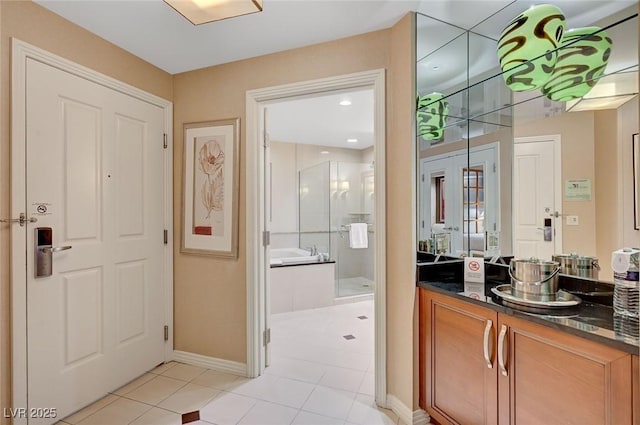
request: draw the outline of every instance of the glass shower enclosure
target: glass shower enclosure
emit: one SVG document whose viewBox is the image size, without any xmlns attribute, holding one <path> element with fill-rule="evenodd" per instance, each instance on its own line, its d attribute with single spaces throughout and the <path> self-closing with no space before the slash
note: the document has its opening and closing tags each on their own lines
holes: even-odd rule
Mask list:
<svg viewBox="0 0 640 425">
<path fill-rule="evenodd" d="M 361 163 L 334 161 L 326 161 L 299 171 L 299 247 L 308 250 L 315 248 L 320 253 L 326 253 L 336 262 L 335 273 L 335 298 L 373 294 L 375 285 L 374 278 L 374 239 L 373 234 L 374 212 L 374 171 L 372 163 Z M 365 223 L 367 227 L 367 247 L 357 248 L 350 243 L 350 225 L 354 223 Z"/>
</svg>

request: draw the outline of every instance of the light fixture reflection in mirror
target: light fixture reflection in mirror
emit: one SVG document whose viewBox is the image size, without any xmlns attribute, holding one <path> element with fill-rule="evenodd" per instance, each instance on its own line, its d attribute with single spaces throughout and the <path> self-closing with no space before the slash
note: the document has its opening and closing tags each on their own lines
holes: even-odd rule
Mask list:
<svg viewBox="0 0 640 425">
<path fill-rule="evenodd" d="M 443 141 L 444 128 L 446 125 L 446 117 L 448 114 L 448 103 L 444 98 L 443 94 L 434 92 L 422 97 L 418 97 L 417 114 L 417 123 L 419 135 L 423 140 L 430 141 Z"/>
<path fill-rule="evenodd" d="M 525 91 L 534 90 L 543 86 L 550 78 L 557 60 L 556 50 L 561 41 L 565 26 L 565 17 L 561 9 L 556 6 L 548 4 L 542 4 L 528 9 L 513 19 L 502 32 L 498 41 L 498 56 L 504 79 L 508 87 L 514 91 Z"/>
<path fill-rule="evenodd" d="M 587 27 L 585 28 L 571 29 L 564 34 L 561 48 L 558 52 L 558 58 L 551 78 L 544 86 L 542 90 L 547 97 L 555 101 L 567 101 L 576 99 L 584 96 L 593 88 L 606 69 L 613 42 L 606 32 L 597 27 Z"/>
</svg>

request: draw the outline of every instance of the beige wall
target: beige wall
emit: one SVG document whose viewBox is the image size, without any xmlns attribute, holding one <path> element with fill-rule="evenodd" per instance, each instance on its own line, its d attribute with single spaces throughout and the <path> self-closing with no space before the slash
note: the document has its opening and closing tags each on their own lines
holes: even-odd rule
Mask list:
<svg viewBox="0 0 640 425">
<path fill-rule="evenodd" d="M 174 76 L 174 148 L 175 260 L 175 349 L 240 362 L 246 362 L 246 254 L 245 203 L 246 169 L 245 134 L 241 131 L 239 215 L 239 259 L 229 260 L 181 254 L 179 250 L 182 161 L 182 127 L 184 123 L 235 117 L 240 117 L 242 129 L 245 125 L 245 94 L 248 90 L 380 68 L 387 68 L 387 186 L 394 189 L 387 192 L 388 248 L 387 268 L 388 302 L 388 390 L 409 406 L 413 406 L 412 358 L 413 346 L 412 326 L 415 274 L 412 216 L 412 126 L 412 20 L 409 14 L 392 29 L 379 31 L 349 38 L 180 74 Z"/>
<path fill-rule="evenodd" d="M 297 232 L 298 228 L 298 203 L 297 190 L 298 172 L 296 164 L 296 155 L 297 145 L 292 143 L 276 142 L 271 142 L 271 169 L 272 186 L 271 197 L 273 209 L 273 214 L 271 220 L 271 233 L 293 232 Z"/>
<path fill-rule="evenodd" d="M 397 396 L 405 405 L 415 409 L 417 405 L 417 393 L 418 347 L 417 310 L 414 305 L 415 295 L 415 257 L 416 253 L 415 198 L 415 121 L 414 117 L 415 99 L 415 20 L 413 15 L 408 15 L 391 29 L 391 67 L 387 81 L 387 92 L 386 189 L 387 253 L 387 365 L 388 393 Z"/>
<path fill-rule="evenodd" d="M 619 160 L 618 169 L 621 173 L 618 185 L 622 190 L 620 207 L 623 209 L 619 219 L 622 223 L 622 239 L 611 249 L 618 249 L 624 247 L 640 247 L 640 231 L 634 228 L 634 198 L 633 171 L 632 134 L 638 133 L 639 123 L 637 119 L 639 107 L 638 106 L 638 95 L 617 109 L 617 135 L 618 149 L 620 153 Z"/>
<path fill-rule="evenodd" d="M 171 75 L 161 70 L 29 1 L 0 1 L 0 62 L 1 66 L 0 109 L 0 217 L 9 217 L 10 208 L 10 38 L 14 37 L 93 69 L 166 99 L 171 100 L 173 95 Z M 0 355 L 0 407 L 10 407 L 10 226 L 2 224 L 0 228 Z M 0 419 L 4 425 L 7 419 Z"/>
<path fill-rule="evenodd" d="M 613 247 L 617 246 L 618 232 L 616 224 L 620 210 L 618 206 L 620 201 L 617 188 L 618 173 L 617 169 L 619 148 L 617 143 L 610 143 L 617 138 L 617 113 L 614 109 L 595 113 L 595 155 L 597 162 L 595 169 L 596 179 L 595 194 L 598 201 L 596 205 L 596 254 L 603 266 L 598 278 L 605 280 L 613 281 L 612 271 L 608 264 Z"/>
</svg>

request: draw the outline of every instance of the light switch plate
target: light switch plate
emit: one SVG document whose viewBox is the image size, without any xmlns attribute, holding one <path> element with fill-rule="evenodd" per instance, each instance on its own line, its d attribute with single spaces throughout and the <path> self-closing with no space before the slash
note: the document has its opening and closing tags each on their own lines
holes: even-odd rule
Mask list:
<svg viewBox="0 0 640 425">
<path fill-rule="evenodd" d="M 566 217 L 566 224 L 569 225 L 579 225 L 579 220 L 578 216 L 574 215 L 570 215 Z"/>
</svg>

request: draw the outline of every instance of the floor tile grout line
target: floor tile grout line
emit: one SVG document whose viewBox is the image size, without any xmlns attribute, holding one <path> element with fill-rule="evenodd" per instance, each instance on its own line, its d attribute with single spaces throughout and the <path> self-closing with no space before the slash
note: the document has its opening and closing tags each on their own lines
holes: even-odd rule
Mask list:
<svg viewBox="0 0 640 425">
<path fill-rule="evenodd" d="M 129 397 L 124 396 L 120 396 L 118 397 L 124 398 L 128 400 L 140 403 L 154 407 L 158 407 L 158 404 L 162 403 L 162 402 L 178 392 L 181 389 L 185 387 L 188 383 L 189 382 L 179 381 L 184 383 L 185 384 L 178 388 L 173 392 L 159 401 L 158 402 L 157 404 L 152 404 L 142 401 Z"/>
<path fill-rule="evenodd" d="M 127 423 L 129 424 L 134 421 L 136 420 L 150 410 L 155 406 L 135 400 L 129 399 L 125 397 L 116 395 L 118 398 L 136 402 L 144 405 L 149 406 L 149 408 L 129 422 Z M 80 425 L 84 422 L 89 418 L 95 415 L 109 406 L 118 401 L 119 400 L 114 400 L 114 401 L 102 407 L 96 411 L 84 418 L 75 425 Z"/>
<path fill-rule="evenodd" d="M 151 407 L 143 412 L 131 421 L 128 422 L 128 425 L 129 425 L 137 420 L 151 410 L 157 406 L 151 406 Z"/>
<path fill-rule="evenodd" d="M 82 422 L 86 421 L 89 417 L 93 416 L 110 405 L 116 402 L 118 398 L 123 398 L 117 395 L 113 395 L 117 398 L 116 399 L 103 406 L 94 412 L 88 415 L 76 423 L 76 425 L 82 425 Z M 72 416 L 82 410 L 91 406 L 95 403 L 97 403 L 97 401 L 93 403 L 78 411 L 77 412 L 67 416 L 67 417 Z"/>
<path fill-rule="evenodd" d="M 363 371 L 367 373 L 368 369 L 358 369 L 350 367 L 339 366 L 334 364 L 316 362 L 308 361 L 310 360 L 305 360 L 301 358 L 295 357 L 281 356 L 289 359 L 298 360 L 302 360 L 324 366 L 328 366 L 337 368 L 350 369 L 348 370 Z"/>
<path fill-rule="evenodd" d="M 110 395 L 112 395 L 117 398 L 109 402 L 103 406 L 95 412 L 86 416 L 86 417 L 79 421 L 80 422 L 84 421 L 84 420 L 98 411 L 106 407 L 116 401 L 120 396 L 119 396 L 115 394 L 108 393 L 108 394 L 92 403 L 66 416 L 63 420 L 77 414 L 83 410 L 88 408 L 103 399 L 109 396 Z M 70 425 L 74 425 L 67 422 Z"/>
</svg>

